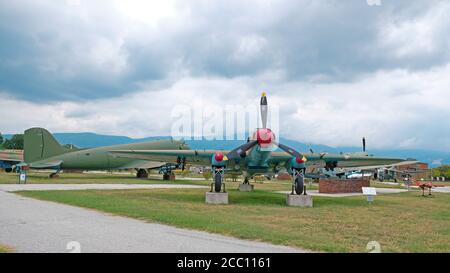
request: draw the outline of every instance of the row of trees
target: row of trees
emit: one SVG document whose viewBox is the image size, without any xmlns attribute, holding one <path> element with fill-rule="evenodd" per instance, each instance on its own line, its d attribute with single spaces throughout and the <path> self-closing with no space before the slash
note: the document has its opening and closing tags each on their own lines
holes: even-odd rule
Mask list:
<svg viewBox="0 0 450 273">
<path fill-rule="evenodd" d="M 446 179 L 450 179 L 450 165 L 444 165 L 442 166 L 437 168 L 433 168 L 432 171 L 432 176 L 435 177 L 445 177 Z"/>
<path fill-rule="evenodd" d="M 23 134 L 19 134 L 13 135 L 14 136 L 10 139 L 7 139 L 3 137 L 1 133 L 0 134 L 0 148 L 7 149 L 23 149 L 24 143 L 23 138 Z"/>
</svg>

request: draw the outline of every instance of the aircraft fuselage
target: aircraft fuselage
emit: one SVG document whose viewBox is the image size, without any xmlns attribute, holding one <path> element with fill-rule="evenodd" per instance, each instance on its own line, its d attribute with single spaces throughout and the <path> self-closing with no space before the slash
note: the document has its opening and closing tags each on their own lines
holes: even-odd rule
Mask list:
<svg viewBox="0 0 450 273">
<path fill-rule="evenodd" d="M 247 172 L 252 175 L 256 173 L 268 173 L 270 154 L 271 156 L 271 151 L 263 151 L 260 146 L 257 146 L 251 150 L 245 160 L 245 161 L 247 168 Z"/>
<path fill-rule="evenodd" d="M 116 157 L 109 153 L 109 151 L 117 149 L 139 150 L 140 149 L 170 149 L 172 150 L 179 149 L 181 143 L 179 142 L 168 140 L 162 140 L 164 141 L 159 141 L 128 144 L 94 148 L 75 151 L 51 157 L 37 162 L 32 162 L 30 165 L 32 169 L 35 163 L 62 161 L 60 168 L 70 170 L 70 169 L 83 170 L 100 170 L 123 169 L 133 168 L 140 163 L 149 165 L 149 160 L 144 160 Z M 155 161 L 155 167 L 156 167 L 162 164 Z"/>
</svg>

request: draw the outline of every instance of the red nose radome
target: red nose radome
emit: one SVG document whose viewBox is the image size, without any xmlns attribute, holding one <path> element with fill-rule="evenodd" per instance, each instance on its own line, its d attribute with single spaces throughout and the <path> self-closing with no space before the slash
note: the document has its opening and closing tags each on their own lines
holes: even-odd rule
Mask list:
<svg viewBox="0 0 450 273">
<path fill-rule="evenodd" d="M 304 162 L 303 158 L 298 157 L 297 156 L 296 161 L 298 164 L 303 164 L 305 161 Z"/>
<path fill-rule="evenodd" d="M 224 154 L 220 152 L 216 152 L 215 155 L 215 160 L 218 162 L 222 162 L 224 158 Z"/>
<path fill-rule="evenodd" d="M 271 144 L 273 139 L 274 139 L 274 135 L 270 129 L 266 128 L 262 129 L 258 129 L 256 132 L 256 139 L 260 145 L 263 144 Z"/>
</svg>

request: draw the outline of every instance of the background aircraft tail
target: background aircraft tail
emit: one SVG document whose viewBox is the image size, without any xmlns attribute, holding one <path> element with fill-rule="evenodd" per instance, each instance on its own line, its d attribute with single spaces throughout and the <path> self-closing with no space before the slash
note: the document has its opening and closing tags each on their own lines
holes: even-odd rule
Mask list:
<svg viewBox="0 0 450 273">
<path fill-rule="evenodd" d="M 46 129 L 40 128 L 32 128 L 25 131 L 24 136 L 24 162 L 29 163 L 49 158 L 50 157 L 62 154 L 66 152 L 65 150 L 58 142 Z"/>
</svg>

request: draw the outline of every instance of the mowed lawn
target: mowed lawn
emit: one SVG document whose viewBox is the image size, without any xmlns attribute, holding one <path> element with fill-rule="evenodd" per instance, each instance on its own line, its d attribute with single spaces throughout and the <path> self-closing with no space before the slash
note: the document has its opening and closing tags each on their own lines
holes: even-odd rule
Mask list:
<svg viewBox="0 0 450 273">
<path fill-rule="evenodd" d="M 46 200 L 54 201 L 98 210 L 114 214 L 167 224 L 174 226 L 223 234 L 245 239 L 257 240 L 318 251 L 333 252 L 367 252 L 366 247 L 369 241 L 376 241 L 380 243 L 382 252 L 450 252 L 450 195 L 437 193 L 430 197 L 422 197 L 419 191 L 377 196 L 374 204 L 370 208 L 363 197 L 332 198 L 322 197 L 314 197 L 314 208 L 305 208 L 287 207 L 285 195 L 273 192 L 278 186 L 265 185 L 256 185 L 257 191 L 244 193 L 230 188 L 230 205 L 206 205 L 204 200 L 205 196 L 205 189 L 195 189 L 173 190 L 161 189 L 153 190 L 67 191 L 21 192 L 20 195 Z M 282 184 L 286 188 L 290 184 Z"/>
<path fill-rule="evenodd" d="M 181 184 L 206 186 L 210 187 L 212 180 L 206 180 L 202 178 L 198 178 L 195 180 L 191 180 L 178 177 L 175 181 L 166 181 L 162 180 L 162 175 L 155 174 L 151 174 L 150 178 L 146 179 L 137 179 L 134 174 L 129 174 L 125 173 L 121 174 L 115 173 L 63 173 L 57 178 L 49 179 L 49 172 L 35 172 L 33 171 L 28 173 L 27 180 L 27 184 Z M 263 183 L 255 183 L 256 186 L 266 190 L 281 191 L 286 191 L 291 189 L 291 182 L 274 180 L 275 181 L 266 181 Z M 18 175 L 13 173 L 0 173 L 0 184 L 18 184 Z M 243 182 L 236 182 L 226 181 L 227 187 L 237 189 L 239 184 Z M 309 189 L 317 189 L 317 185 L 313 184 Z"/>
<path fill-rule="evenodd" d="M 36 172 L 32 171 L 28 172 L 27 181 L 28 184 L 152 184 L 175 183 L 173 182 L 164 181 L 158 175 L 152 176 L 148 179 L 137 179 L 134 174 L 125 173 L 121 174 L 115 173 L 61 173 L 60 177 L 49 179 L 49 172 Z M 0 184 L 14 184 L 18 183 L 18 175 L 14 173 L 0 173 Z M 176 184 L 191 184 L 196 183 L 196 181 L 177 180 Z"/>
</svg>

